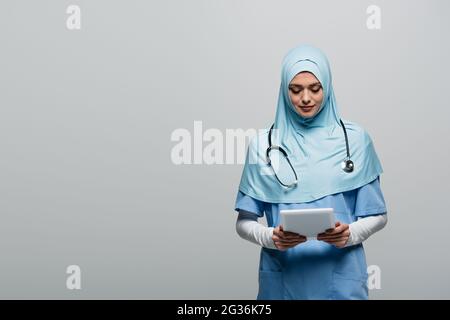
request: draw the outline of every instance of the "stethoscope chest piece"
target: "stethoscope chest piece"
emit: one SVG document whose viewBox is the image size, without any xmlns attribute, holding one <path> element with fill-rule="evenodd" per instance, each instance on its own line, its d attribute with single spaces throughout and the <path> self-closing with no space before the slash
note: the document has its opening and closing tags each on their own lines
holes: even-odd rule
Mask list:
<svg viewBox="0 0 450 320">
<path fill-rule="evenodd" d="M 347 159 L 342 162 L 341 166 L 344 172 L 348 173 L 353 172 L 354 168 L 354 164 L 352 160 Z"/>
</svg>

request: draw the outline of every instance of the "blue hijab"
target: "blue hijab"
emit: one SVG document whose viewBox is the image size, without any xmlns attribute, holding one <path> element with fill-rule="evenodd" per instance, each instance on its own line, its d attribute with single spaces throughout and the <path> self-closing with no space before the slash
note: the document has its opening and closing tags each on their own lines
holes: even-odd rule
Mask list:
<svg viewBox="0 0 450 320">
<path fill-rule="evenodd" d="M 287 153 L 290 160 L 298 175 L 298 184 L 292 188 L 286 188 L 279 183 L 273 174 L 273 170 L 267 163 L 266 152 L 268 145 L 268 138 L 269 130 L 264 130 L 253 139 L 249 145 L 245 164 L 239 187 L 240 191 L 254 198 L 265 202 L 278 203 L 300 203 L 313 201 L 329 195 L 356 189 L 372 181 L 380 175 L 383 171 L 372 141 L 368 133 L 361 127 L 355 123 L 342 119 L 347 130 L 351 159 L 354 164 L 354 171 L 348 174 L 342 170 L 341 164 L 347 157 L 344 132 L 340 123 L 340 118 L 332 84 L 331 72 L 328 60 L 323 51 L 308 45 L 302 45 L 290 50 L 283 59 L 280 89 L 272 139 L 272 144 L 281 146 Z M 290 81 L 299 73 L 305 71 L 311 72 L 321 82 L 323 93 L 323 101 L 317 113 L 312 117 L 304 118 L 296 111 L 290 100 L 288 88 Z M 284 170 L 282 156 L 277 170 Z M 292 173 L 279 171 L 279 175 L 287 177 Z M 280 155 L 278 151 L 271 152 Z"/>
</svg>

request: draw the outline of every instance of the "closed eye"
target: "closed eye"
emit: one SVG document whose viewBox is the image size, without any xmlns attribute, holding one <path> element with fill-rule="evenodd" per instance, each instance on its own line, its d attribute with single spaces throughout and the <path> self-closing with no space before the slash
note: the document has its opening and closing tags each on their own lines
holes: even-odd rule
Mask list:
<svg viewBox="0 0 450 320">
<path fill-rule="evenodd" d="M 292 93 L 297 94 L 301 92 L 303 90 L 298 90 L 299 89 L 295 88 L 296 89 L 295 91 L 294 88 L 289 88 L 290 89 Z M 319 88 L 315 88 L 311 90 L 314 93 L 318 93 L 321 89 L 323 87 L 317 87 Z"/>
</svg>

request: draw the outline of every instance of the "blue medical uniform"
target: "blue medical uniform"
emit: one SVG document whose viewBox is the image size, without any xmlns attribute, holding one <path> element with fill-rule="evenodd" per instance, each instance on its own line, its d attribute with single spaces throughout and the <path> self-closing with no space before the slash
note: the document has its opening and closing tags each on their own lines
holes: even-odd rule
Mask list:
<svg viewBox="0 0 450 320">
<path fill-rule="evenodd" d="M 362 243 L 357 245 L 341 248 L 316 240 L 310 240 L 283 251 L 262 247 L 260 254 L 258 300 L 279 299 L 368 299 L 367 276 L 367 268 L 364 250 Z M 262 202 L 239 191 L 236 200 L 235 210 L 242 210 L 254 213 L 260 217 L 266 216 L 268 226 L 275 227 L 280 224 L 279 216 L 280 210 L 309 208 L 330 207 L 334 208 L 336 220 L 349 224 L 364 216 L 383 214 L 387 212 L 383 195 L 380 186 L 380 180 L 378 176 L 375 180 L 359 188 L 353 190 L 326 196 L 320 199 L 306 203 L 283 204 Z"/>
</svg>

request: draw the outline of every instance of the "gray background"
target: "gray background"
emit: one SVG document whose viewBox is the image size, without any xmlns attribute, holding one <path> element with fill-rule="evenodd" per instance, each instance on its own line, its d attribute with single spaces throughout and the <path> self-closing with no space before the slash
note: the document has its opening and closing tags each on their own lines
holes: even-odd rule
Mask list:
<svg viewBox="0 0 450 320">
<path fill-rule="evenodd" d="M 0 298 L 61 298 L 214 299 L 255 298 L 257 289 L 258 247 L 239 238 L 235 231 L 234 202 L 243 165 L 174 165 L 171 161 L 171 132 L 180 127 L 193 132 L 193 120 L 202 120 L 204 129 L 264 128 L 270 125 L 274 118 L 282 58 L 289 49 L 304 42 L 320 47 L 330 60 L 341 117 L 360 123 L 371 135 L 385 171 L 381 179 L 389 214 L 388 226 L 365 243 L 368 264 L 380 265 L 382 290 L 370 290 L 371 299 L 450 298 L 450 269 L 448 227 L 450 220 L 446 200 L 449 189 L 449 107 L 447 99 L 450 49 L 448 39 L 450 5 L 448 1 L 267 1 L 256 0 L 86 1 L 28 1 L 8 0 L 0 3 Z M 66 28 L 66 7 L 72 3 L 81 6 L 82 30 L 70 31 Z M 65 268 L 74 263 L 82 269 L 82 290 L 67 290 Z M 382 30 L 368 30 L 366 8 L 373 3 L 381 7 Z"/>
</svg>

